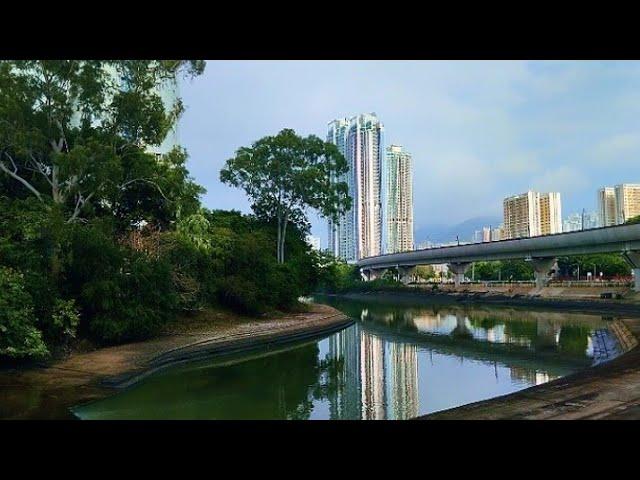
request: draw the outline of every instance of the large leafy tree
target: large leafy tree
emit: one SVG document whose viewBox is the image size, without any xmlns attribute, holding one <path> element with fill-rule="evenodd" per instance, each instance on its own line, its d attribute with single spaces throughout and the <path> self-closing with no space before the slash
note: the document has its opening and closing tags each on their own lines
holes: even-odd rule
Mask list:
<svg viewBox="0 0 640 480">
<path fill-rule="evenodd" d="M 32 195 L 42 202 L 57 206 L 64 213 L 67 223 L 75 222 L 96 209 L 116 214 L 133 223 L 140 220 L 135 214 L 143 198 L 162 203 L 165 209 L 176 210 L 180 197 L 192 197 L 200 192 L 189 180 L 184 165 L 186 158 L 184 151 L 177 149 L 162 163 L 147 151 L 147 147 L 161 144 L 184 109 L 179 99 L 167 109 L 160 95 L 160 88 L 182 75 L 195 76 L 203 71 L 204 63 L 200 61 L 164 60 L 106 61 L 55 60 L 37 61 L 0 61 L 0 170 L 1 184 L 9 186 L 13 195 Z M 159 210 L 157 205 L 146 205 L 152 210 Z"/>
<path fill-rule="evenodd" d="M 290 222 L 302 231 L 307 231 L 309 227 L 307 216 L 307 208 L 316 209 L 322 216 L 333 219 L 351 207 L 351 199 L 348 194 L 348 184 L 339 180 L 348 170 L 348 164 L 335 145 L 325 142 L 313 135 L 306 137 L 299 136 L 291 129 L 285 129 L 274 136 L 267 136 L 257 141 L 251 146 L 238 149 L 235 156 L 227 161 L 220 174 L 221 181 L 236 187 L 243 188 L 251 200 L 254 212 L 260 218 L 277 223 L 277 258 L 279 263 L 284 263 L 287 226 Z"/>
</svg>

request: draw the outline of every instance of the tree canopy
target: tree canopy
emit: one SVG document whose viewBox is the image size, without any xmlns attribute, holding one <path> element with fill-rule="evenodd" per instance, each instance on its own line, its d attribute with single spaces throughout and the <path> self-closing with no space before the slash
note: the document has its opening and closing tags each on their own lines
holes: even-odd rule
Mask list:
<svg viewBox="0 0 640 480">
<path fill-rule="evenodd" d="M 0 180 L 9 192 L 18 196 L 31 195 L 41 202 L 54 205 L 61 210 L 70 224 L 97 210 L 111 211 L 122 220 L 140 221 L 134 212 L 151 187 L 155 190 L 151 202 L 156 202 L 156 216 L 166 221 L 166 211 L 178 208 L 169 204 L 181 197 L 194 199 L 202 190 L 191 183 L 184 167 L 186 153 L 180 149 L 173 150 L 163 165 L 146 151 L 148 146 L 160 145 L 183 111 L 183 105 L 179 99 L 167 107 L 162 101 L 161 90 L 182 75 L 192 76 L 202 73 L 205 64 L 199 61 L 164 60 L 132 61 L 29 60 L 29 61 L 0 61 L 0 174 Z"/>
<path fill-rule="evenodd" d="M 292 129 L 285 129 L 274 136 L 267 136 L 253 143 L 251 147 L 242 147 L 238 149 L 235 156 L 227 161 L 220 174 L 221 181 L 230 185 L 244 189 L 252 203 L 252 208 L 258 218 L 277 222 L 277 258 L 280 263 L 284 262 L 284 250 L 288 223 L 292 223 L 302 231 L 308 231 L 307 207 L 315 209 L 324 217 L 335 218 L 351 207 L 351 199 L 348 194 L 348 184 L 339 180 L 348 170 L 348 164 L 335 145 L 325 142 L 313 135 L 306 137 L 298 136 Z"/>
</svg>

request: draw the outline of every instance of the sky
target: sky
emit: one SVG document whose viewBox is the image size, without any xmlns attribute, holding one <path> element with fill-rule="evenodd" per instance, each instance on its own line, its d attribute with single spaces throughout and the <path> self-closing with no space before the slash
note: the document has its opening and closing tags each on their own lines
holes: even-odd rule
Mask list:
<svg viewBox="0 0 640 480">
<path fill-rule="evenodd" d="M 240 146 L 249 146 L 257 139 L 289 127 L 302 135 L 314 134 L 325 139 L 329 120 L 375 111 L 385 127 L 385 144 L 399 144 L 412 154 L 414 163 L 414 230 L 435 224 L 453 225 L 477 216 L 501 216 L 503 197 L 532 190 L 561 192 L 563 215 L 597 209 L 596 190 L 602 186 L 623 183 L 640 183 L 640 61 L 284 61 L 208 61 L 203 76 L 181 82 L 180 91 L 186 110 L 179 124 L 179 140 L 189 153 L 188 167 L 194 179 L 208 190 L 202 201 L 208 208 L 233 209 L 248 213 L 251 209 L 243 191 L 221 184 L 218 171 Z M 310 211 L 313 235 L 320 236 L 323 248 L 328 240 L 326 222 Z"/>
</svg>

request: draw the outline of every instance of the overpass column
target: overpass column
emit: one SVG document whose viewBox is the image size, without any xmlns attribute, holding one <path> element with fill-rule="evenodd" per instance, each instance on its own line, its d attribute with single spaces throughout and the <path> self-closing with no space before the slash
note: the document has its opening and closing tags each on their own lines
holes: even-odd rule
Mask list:
<svg viewBox="0 0 640 480">
<path fill-rule="evenodd" d="M 409 283 L 413 280 L 413 276 L 415 275 L 416 267 L 414 266 L 398 266 L 398 272 L 400 277 L 400 281 L 405 285 Z"/>
<path fill-rule="evenodd" d="M 640 292 L 640 252 L 636 251 L 626 251 L 628 252 L 623 252 L 623 256 L 632 268 L 634 277 L 634 291 Z"/>
<path fill-rule="evenodd" d="M 549 279 L 549 275 L 557 260 L 557 259 L 552 257 L 550 258 L 532 258 L 532 265 L 534 269 L 534 274 L 535 278 L 536 288 L 542 288 L 547 285 Z"/>
<path fill-rule="evenodd" d="M 470 266 L 472 262 L 457 262 L 455 263 L 449 263 L 449 268 L 454 274 L 454 283 L 457 288 L 464 280 L 464 275 Z"/>
<path fill-rule="evenodd" d="M 386 272 L 387 268 L 381 268 L 377 269 L 373 268 L 363 269 L 362 273 L 366 281 L 372 281 L 382 277 L 382 275 Z"/>
</svg>

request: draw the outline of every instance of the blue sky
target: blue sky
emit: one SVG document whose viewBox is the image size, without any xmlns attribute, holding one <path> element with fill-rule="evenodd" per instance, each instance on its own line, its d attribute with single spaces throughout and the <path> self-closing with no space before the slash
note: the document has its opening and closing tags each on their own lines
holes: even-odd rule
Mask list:
<svg viewBox="0 0 640 480">
<path fill-rule="evenodd" d="M 218 172 L 239 146 L 247 146 L 262 136 L 274 134 L 283 128 L 292 128 L 300 134 L 325 137 L 327 124 L 331 119 L 374 111 L 384 124 L 387 143 L 401 144 L 414 155 L 414 201 L 415 229 L 434 224 L 455 224 L 475 216 L 501 215 L 503 197 L 532 189 L 562 192 L 563 216 L 586 209 L 595 211 L 597 187 L 624 182 L 640 184 L 640 61 L 572 61 L 528 62 L 510 61 L 209 61 L 203 76 L 181 83 L 181 94 L 187 108 L 179 127 L 180 140 L 190 153 L 189 168 L 195 179 L 209 191 L 203 199 L 206 207 L 251 211 L 243 191 L 220 184 Z M 326 245 L 326 223 L 311 213 L 314 234 Z"/>
</svg>

